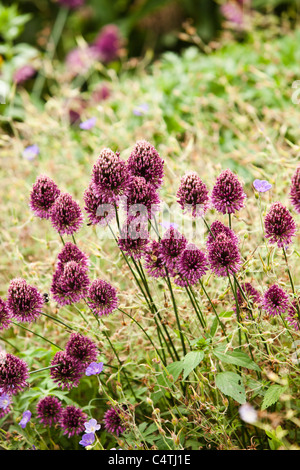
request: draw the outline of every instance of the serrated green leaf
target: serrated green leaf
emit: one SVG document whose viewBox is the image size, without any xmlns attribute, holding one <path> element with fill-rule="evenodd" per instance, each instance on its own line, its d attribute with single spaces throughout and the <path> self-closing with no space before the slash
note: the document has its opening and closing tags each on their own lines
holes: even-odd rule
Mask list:
<svg viewBox="0 0 300 470">
<path fill-rule="evenodd" d="M 273 404 L 275 404 L 279 399 L 286 389 L 286 387 L 276 384 L 270 386 L 270 387 L 265 394 L 262 404 L 261 409 L 264 410 Z"/>
<path fill-rule="evenodd" d="M 183 380 L 185 380 L 188 375 L 196 368 L 203 359 L 204 357 L 204 352 L 202 351 L 191 351 L 184 357 L 182 361 L 183 367 Z"/>
<path fill-rule="evenodd" d="M 259 367 L 255 362 L 251 360 L 247 354 L 242 351 L 234 350 L 235 351 L 226 352 L 221 348 L 216 348 L 213 352 L 216 357 L 222 362 L 223 362 L 235 365 L 249 369 L 253 370 L 260 371 Z"/>
<path fill-rule="evenodd" d="M 242 382 L 241 376 L 233 372 L 228 371 L 226 372 L 222 372 L 216 375 L 216 385 L 219 390 L 226 395 L 231 397 L 239 403 L 242 404 L 246 402 L 246 395 L 244 386 Z"/>
</svg>

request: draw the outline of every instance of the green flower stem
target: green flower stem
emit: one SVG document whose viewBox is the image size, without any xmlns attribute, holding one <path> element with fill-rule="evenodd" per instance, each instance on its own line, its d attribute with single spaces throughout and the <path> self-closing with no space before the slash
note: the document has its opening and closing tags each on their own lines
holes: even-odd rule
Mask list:
<svg viewBox="0 0 300 470">
<path fill-rule="evenodd" d="M 57 348 L 63 350 L 59 346 L 54 343 L 41 335 L 29 329 L 23 325 L 20 324 L 13 321 L 12 322 L 14 325 L 19 327 L 25 330 L 42 339 L 50 344 L 51 344 Z"/>
<path fill-rule="evenodd" d="M 51 61 L 53 58 L 64 27 L 69 13 L 69 9 L 64 7 L 60 7 L 53 27 L 52 34 L 52 39 L 53 47 L 49 54 L 49 60 Z M 32 91 L 33 94 L 39 99 L 41 95 L 46 79 L 44 74 L 39 73 L 35 81 Z"/>
<path fill-rule="evenodd" d="M 122 309 L 118 308 L 119 311 L 123 314 L 130 318 L 130 319 L 136 323 L 143 332 L 154 348 L 160 358 L 164 364 L 165 366 L 166 364 L 165 359 L 161 356 L 155 345 L 152 340 L 148 334 L 139 322 L 134 318 Z"/>
<path fill-rule="evenodd" d="M 189 297 L 194 309 L 198 319 L 204 330 L 206 326 L 207 325 L 205 325 L 202 313 L 200 309 L 196 303 L 196 300 L 194 294 L 191 290 L 191 288 L 189 285 L 185 287 L 187 293 Z"/>
<path fill-rule="evenodd" d="M 289 278 L 293 294 L 294 294 L 296 302 L 296 306 L 299 322 L 300 320 L 300 311 L 299 300 L 297 296 L 296 295 L 294 283 L 293 279 L 289 266 L 285 248 L 283 246 L 283 252 Z"/>
<path fill-rule="evenodd" d="M 177 305 L 176 302 L 172 287 L 171 280 L 170 282 L 169 274 L 167 268 L 165 268 L 166 272 L 166 276 L 167 284 L 168 285 L 171 296 L 173 307 L 176 319 L 177 325 L 179 332 L 182 346 L 184 355 L 186 355 L 186 347 L 184 339 L 184 335 L 183 335 L 180 323 Z"/>
<path fill-rule="evenodd" d="M 229 281 L 231 289 L 235 299 L 236 309 L 238 324 L 240 324 L 240 310 L 238 301 L 237 296 L 236 290 L 233 285 L 232 282 L 228 268 L 227 269 L 227 274 Z M 239 341 L 239 346 L 241 349 L 241 330 L 239 325 L 238 329 Z"/>
<path fill-rule="evenodd" d="M 218 314 L 213 303 L 210 298 L 210 297 L 207 292 L 203 284 L 202 280 L 199 281 L 202 289 L 210 303 L 211 306 L 213 310 L 220 325 L 225 337 L 226 341 L 229 342 L 228 337 L 227 339 L 225 327 L 221 320 L 220 319 Z"/>
</svg>

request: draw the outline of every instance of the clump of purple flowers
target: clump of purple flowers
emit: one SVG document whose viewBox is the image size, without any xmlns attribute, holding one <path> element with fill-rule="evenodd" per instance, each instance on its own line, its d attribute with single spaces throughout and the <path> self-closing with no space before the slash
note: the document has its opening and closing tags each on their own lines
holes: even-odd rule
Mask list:
<svg viewBox="0 0 300 470">
<path fill-rule="evenodd" d="M 292 216 L 287 208 L 280 202 L 276 202 L 272 204 L 270 209 L 266 216 L 264 221 L 266 238 L 268 239 L 271 244 L 277 244 L 278 247 L 285 247 L 291 243 L 293 238 L 296 234 L 296 224 Z"/>
<path fill-rule="evenodd" d="M 50 210 L 58 196 L 60 195 L 60 190 L 57 185 L 52 179 L 45 175 L 40 175 L 36 180 L 36 181 L 33 185 L 32 190 L 30 194 L 29 205 L 31 209 L 35 215 L 41 218 L 50 219 Z"/>
<path fill-rule="evenodd" d="M 8 288 L 7 301 L 6 305 L 11 316 L 15 319 L 21 322 L 31 322 L 35 320 L 40 316 L 44 301 L 43 295 L 33 286 L 29 285 L 25 279 L 21 278 L 14 278 L 11 282 Z"/>
<path fill-rule="evenodd" d="M 81 209 L 79 205 L 73 198 L 70 194 L 66 193 L 61 193 L 56 199 L 51 208 L 50 213 L 51 222 L 53 226 L 61 236 L 64 234 L 71 235 L 78 231 L 81 227 L 83 223 L 83 217 Z"/>
<path fill-rule="evenodd" d="M 166 266 L 170 271 L 171 275 L 176 268 L 176 264 L 180 255 L 185 249 L 187 245 L 187 240 L 178 230 L 171 226 L 164 234 L 160 242 L 160 249 L 161 257 Z"/>
<path fill-rule="evenodd" d="M 262 306 L 270 316 L 275 316 L 284 314 L 289 308 L 290 304 L 289 297 L 287 293 L 281 287 L 276 284 L 270 286 L 264 294 L 262 300 Z"/>
<path fill-rule="evenodd" d="M 290 194 L 291 201 L 293 205 L 296 212 L 300 214 L 300 165 L 299 165 L 296 170 L 292 177 L 291 183 Z"/>
<path fill-rule="evenodd" d="M 72 388 L 77 387 L 82 376 L 83 376 L 85 368 L 83 363 L 78 359 L 68 355 L 65 351 L 58 351 L 54 356 L 51 362 L 51 366 L 57 366 L 51 368 L 50 375 L 53 381 L 59 385 L 62 389 L 66 388 L 69 390 Z"/>
<path fill-rule="evenodd" d="M 122 411 L 115 407 L 112 407 L 106 411 L 104 415 L 104 426 L 106 430 L 110 433 L 115 434 L 118 436 L 123 433 L 126 429 L 122 419 Z"/>
<path fill-rule="evenodd" d="M 67 405 L 63 410 L 61 415 L 60 422 L 59 421 L 60 426 L 63 430 L 63 434 L 65 434 L 69 438 L 75 435 L 81 434 L 85 429 L 85 423 L 87 419 L 87 415 L 78 407 L 74 405 Z"/>
<path fill-rule="evenodd" d="M 91 182 L 88 187 L 84 192 L 83 199 L 85 204 L 84 208 L 87 214 L 89 221 L 90 225 L 97 225 L 95 224 L 105 225 L 111 222 L 115 217 L 115 210 L 113 205 L 109 203 L 105 194 L 97 195 L 94 190 Z"/>
<path fill-rule="evenodd" d="M 73 332 L 70 337 L 66 345 L 65 350 L 66 354 L 71 357 L 77 359 L 82 362 L 85 368 L 92 362 L 96 361 L 98 354 L 98 350 L 96 344 L 89 338 L 79 333 L 75 333 Z"/>
<path fill-rule="evenodd" d="M 36 408 L 37 412 L 37 416 L 40 422 L 46 427 L 50 427 L 60 422 L 63 408 L 61 403 L 57 397 L 49 395 L 40 399 L 37 404 Z"/>
<path fill-rule="evenodd" d="M 197 284 L 200 279 L 206 274 L 209 268 L 209 264 L 205 253 L 198 248 L 194 244 L 189 244 L 186 248 L 180 255 L 177 262 L 176 267 L 177 275 L 174 280 L 175 284 L 182 286 L 193 285 Z"/>
<path fill-rule="evenodd" d="M 5 360 L 0 362 L 0 389 L 5 393 L 9 394 L 14 395 L 23 390 L 28 386 L 27 380 L 29 377 L 28 367 L 25 361 L 9 353 L 5 354 Z"/>
<path fill-rule="evenodd" d="M 90 281 L 86 271 L 86 267 L 81 265 L 74 261 L 65 262 L 63 269 L 57 269 L 54 274 L 52 279 L 51 290 L 53 297 L 60 306 L 67 305 L 78 302 L 86 297 Z"/>
<path fill-rule="evenodd" d="M 110 148 L 104 148 L 93 167 L 91 181 L 92 187 L 96 195 L 100 197 L 105 197 L 106 202 L 113 204 L 117 204 L 119 197 L 123 195 L 128 186 L 130 176 L 127 167 L 126 162 L 121 159 L 118 153 L 114 153 Z"/>
<path fill-rule="evenodd" d="M 224 277 L 229 274 L 233 274 L 237 273 L 240 269 L 241 265 L 241 258 L 238 246 L 234 240 L 226 236 L 225 233 L 221 233 L 217 235 L 214 241 L 208 245 L 208 258 L 212 271 L 218 276 Z"/>
<path fill-rule="evenodd" d="M 141 141 L 137 141 L 128 159 L 128 168 L 130 172 L 133 176 L 137 176 L 142 177 L 155 188 L 159 188 L 162 183 L 164 175 L 164 162 L 157 151 L 153 145 L 148 142 L 144 140 L 139 140 Z"/>
<path fill-rule="evenodd" d="M 89 288 L 87 296 L 88 298 L 88 304 L 91 309 L 95 315 L 100 316 L 107 315 L 113 312 L 117 308 L 119 303 L 116 290 L 111 284 L 104 280 L 100 279 L 95 279 L 91 284 Z"/>
<path fill-rule="evenodd" d="M 195 172 L 192 172 L 187 174 L 181 178 L 181 183 L 177 193 L 178 202 L 182 209 L 183 210 L 191 211 L 193 217 L 203 216 L 208 208 L 209 204 L 209 192 L 207 187 L 200 178 Z"/>
<path fill-rule="evenodd" d="M 212 191 L 211 197 L 211 201 L 214 208 L 219 212 L 223 214 L 232 214 L 237 211 L 244 207 L 244 203 L 246 196 L 244 192 L 242 184 L 239 181 L 237 177 L 230 169 L 225 169 L 227 170 L 222 171 L 216 181 Z"/>
</svg>

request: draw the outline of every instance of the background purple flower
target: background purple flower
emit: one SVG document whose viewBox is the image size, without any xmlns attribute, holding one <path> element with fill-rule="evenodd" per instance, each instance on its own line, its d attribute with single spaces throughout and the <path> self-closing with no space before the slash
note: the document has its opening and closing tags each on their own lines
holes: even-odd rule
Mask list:
<svg viewBox="0 0 300 470">
<path fill-rule="evenodd" d="M 92 45 L 93 49 L 97 52 L 100 60 L 104 63 L 108 63 L 118 58 L 121 44 L 121 38 L 119 29 L 115 24 L 110 24 L 103 27 L 95 40 Z"/>
<path fill-rule="evenodd" d="M 80 129 L 85 130 L 89 130 L 93 128 L 96 124 L 97 120 L 96 117 L 93 117 L 89 119 L 84 121 L 79 124 Z"/>
<path fill-rule="evenodd" d="M 26 64 L 15 71 L 13 75 L 13 81 L 18 85 L 28 80 L 33 77 L 36 73 L 36 70 L 31 65 L 27 64 Z"/>
<path fill-rule="evenodd" d="M 22 418 L 20 422 L 21 423 L 19 423 L 22 428 L 23 429 L 24 429 L 30 420 L 32 415 L 32 413 L 28 410 L 23 413 Z"/>
<path fill-rule="evenodd" d="M 58 0 L 58 3 L 63 6 L 72 9 L 76 9 L 82 6 L 85 2 L 85 0 Z"/>
<path fill-rule="evenodd" d="M 142 177 L 155 188 L 158 188 L 162 183 L 164 175 L 164 162 L 157 151 L 153 145 L 148 142 L 144 140 L 140 140 L 136 142 L 136 143 L 129 157 L 127 162 L 129 170 L 132 176 L 137 176 Z"/>
<path fill-rule="evenodd" d="M 40 153 L 39 147 L 35 144 L 34 144 L 25 148 L 22 154 L 23 158 L 30 161 L 35 159 L 34 158 Z"/>
<path fill-rule="evenodd" d="M 288 294 L 278 285 L 274 284 L 265 292 L 262 301 L 262 306 L 266 311 L 269 315 L 274 316 L 284 314 L 288 310 L 290 305 L 289 298 Z"/>
<path fill-rule="evenodd" d="M 255 181 L 254 179 L 253 185 L 256 190 L 256 191 L 261 192 L 265 192 L 271 189 L 272 188 L 272 184 L 265 180 L 256 179 Z"/>
<path fill-rule="evenodd" d="M 6 329 L 10 327 L 11 323 L 11 315 L 7 306 L 6 302 L 1 298 L 0 299 L 0 331 L 4 329 Z"/>
<path fill-rule="evenodd" d="M 290 194 L 291 202 L 296 212 L 300 214 L 300 165 L 299 165 L 292 177 L 291 183 Z"/>
<path fill-rule="evenodd" d="M 52 179 L 45 175 L 39 175 L 36 180 L 32 187 L 30 194 L 29 205 L 31 209 L 37 217 L 49 219 L 50 215 L 50 210 L 55 201 L 60 194 L 60 191 L 57 185 Z"/>
</svg>

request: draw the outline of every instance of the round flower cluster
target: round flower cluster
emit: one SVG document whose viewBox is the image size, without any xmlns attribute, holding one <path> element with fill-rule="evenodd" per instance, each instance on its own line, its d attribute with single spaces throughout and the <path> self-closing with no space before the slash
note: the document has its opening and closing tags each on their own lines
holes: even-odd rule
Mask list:
<svg viewBox="0 0 300 470">
<path fill-rule="evenodd" d="M 205 213 L 208 208 L 209 204 L 209 192 L 206 185 L 205 185 L 197 174 L 193 172 L 187 174 L 181 178 L 181 183 L 177 193 L 178 202 L 182 209 L 191 212 L 193 217 L 201 216 Z"/>
<path fill-rule="evenodd" d="M 277 244 L 278 247 L 285 247 L 292 243 L 292 239 L 296 234 L 296 224 L 292 216 L 287 208 L 280 202 L 276 202 L 272 204 L 270 209 L 266 216 L 264 221 L 265 227 L 266 237 L 271 244 Z"/>
<path fill-rule="evenodd" d="M 8 288 L 7 299 L 6 306 L 10 315 L 15 319 L 21 322 L 31 322 L 35 320 L 40 316 L 44 301 L 43 295 L 33 286 L 29 285 L 25 279 L 21 278 L 14 278 L 11 282 Z"/>
</svg>

